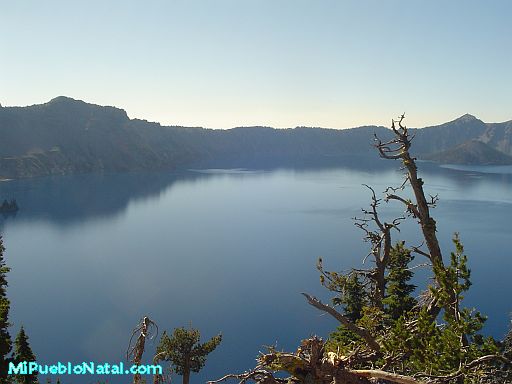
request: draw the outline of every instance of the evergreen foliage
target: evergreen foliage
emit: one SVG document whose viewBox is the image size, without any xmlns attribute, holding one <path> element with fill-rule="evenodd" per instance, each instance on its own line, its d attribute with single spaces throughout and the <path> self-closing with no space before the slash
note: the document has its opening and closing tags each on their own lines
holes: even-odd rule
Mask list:
<svg viewBox="0 0 512 384">
<path fill-rule="evenodd" d="M 155 359 L 161 361 L 163 360 L 171 362 L 175 372 L 183 377 L 183 384 L 188 384 L 191 372 L 199 372 L 205 364 L 207 355 L 217 348 L 222 339 L 222 335 L 215 336 L 205 343 L 200 343 L 200 331 L 193 328 L 187 329 L 183 327 L 176 328 L 171 336 L 164 332 L 157 348 Z"/>
<path fill-rule="evenodd" d="M 365 291 L 364 287 L 356 273 L 354 273 L 347 278 L 344 289 L 344 294 L 342 298 L 338 300 L 339 303 L 344 305 L 344 312 L 347 318 L 355 322 L 361 318 L 363 314 L 362 313 L 366 303 L 366 298 Z M 336 299 L 332 301 L 336 303 Z"/>
<path fill-rule="evenodd" d="M 353 273 L 345 278 L 341 278 L 342 275 L 336 274 L 337 280 L 331 282 L 330 288 L 335 289 L 336 285 L 339 293 L 333 300 L 333 304 L 342 306 L 344 315 L 354 323 L 360 320 L 363 316 L 363 311 L 367 304 L 367 294 L 360 278 L 357 273 Z M 346 350 L 349 345 L 363 341 L 354 333 L 347 329 L 344 325 L 340 325 L 335 332 L 330 335 L 330 339 L 328 343 L 328 349 L 333 350 Z"/>
<path fill-rule="evenodd" d="M 443 269 L 436 271 L 440 277 L 440 286 L 430 286 L 429 290 L 439 306 L 445 306 L 450 298 L 449 292 L 455 292 L 457 316 L 452 316 L 451 312 L 445 311 L 441 319 L 433 321 L 432 316 L 425 307 L 421 307 L 413 296 L 416 286 L 409 283 L 413 276 L 409 265 L 414 257 L 401 241 L 391 248 L 386 279 L 386 296 L 383 300 L 384 306 L 380 308 L 373 304 L 371 290 L 365 290 L 363 285 L 353 272 L 343 278 L 338 273 L 335 282 L 344 286 L 331 285 L 330 289 L 338 293 L 334 301 L 343 305 L 343 314 L 357 325 L 369 331 L 382 345 L 383 358 L 377 360 L 376 364 L 404 375 L 415 375 L 422 372 L 427 373 L 432 377 L 443 376 L 448 372 L 459 372 L 454 379 L 466 377 L 464 383 L 478 383 L 476 377 L 483 377 L 486 373 L 465 372 L 459 371 L 460 364 L 472 362 L 480 357 L 499 353 L 499 344 L 491 337 L 485 338 L 479 333 L 486 319 L 480 313 L 461 306 L 464 295 L 471 285 L 470 274 L 464 249 L 458 235 L 456 233 L 453 239 L 455 251 L 451 253 L 450 264 Z M 331 334 L 326 350 L 347 355 L 356 349 L 366 349 L 365 341 L 342 325 Z M 363 368 L 364 363 L 354 365 Z"/>
<path fill-rule="evenodd" d="M 10 360 L 8 357 L 12 347 L 12 343 L 10 335 L 8 331 L 9 323 L 8 319 L 10 304 L 6 294 L 7 282 L 6 275 L 11 269 L 5 265 L 3 254 L 5 249 L 0 235 L 0 384 L 8 384 L 9 382 L 7 378 L 8 364 Z"/>
<path fill-rule="evenodd" d="M 14 344 L 14 352 L 13 359 L 15 364 L 25 361 L 30 362 L 36 361 L 36 358 L 30 346 L 28 341 L 28 337 L 25 332 L 23 325 L 16 337 Z M 38 382 L 37 374 L 30 375 L 18 375 L 15 380 L 20 384 L 37 384 Z"/>
<path fill-rule="evenodd" d="M 405 248 L 405 242 L 399 242 L 390 250 L 390 258 L 388 266 L 388 273 L 386 279 L 386 284 L 387 294 L 383 302 L 386 307 L 386 311 L 393 320 L 396 320 L 413 309 L 417 302 L 411 295 L 417 287 L 409 282 L 413 278 L 413 273 L 409 268 L 409 264 L 414 258 L 409 249 Z"/>
</svg>

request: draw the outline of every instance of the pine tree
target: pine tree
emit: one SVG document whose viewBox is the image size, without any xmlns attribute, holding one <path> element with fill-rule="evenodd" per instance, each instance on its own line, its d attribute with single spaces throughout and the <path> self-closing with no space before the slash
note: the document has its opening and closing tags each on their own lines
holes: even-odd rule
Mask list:
<svg viewBox="0 0 512 384">
<path fill-rule="evenodd" d="M 213 351 L 220 343 L 222 339 L 221 335 L 214 336 L 213 338 L 203 344 L 199 343 L 200 337 L 200 331 L 192 328 L 188 329 L 182 328 L 175 329 L 171 337 L 165 332 L 163 334 L 155 356 L 155 361 L 161 361 L 163 360 L 171 362 L 176 373 L 183 376 L 183 384 L 188 384 L 191 372 L 199 372 L 205 364 L 207 355 Z"/>
<path fill-rule="evenodd" d="M 16 364 L 24 361 L 31 362 L 36 361 L 36 358 L 30 346 L 28 341 L 28 337 L 25 332 L 23 325 L 15 339 L 14 346 L 14 352 L 13 359 Z M 18 375 L 15 380 L 20 384 L 37 384 L 38 382 L 37 374 L 30 375 Z"/>
<path fill-rule="evenodd" d="M 358 320 L 362 317 L 362 312 L 365 305 L 365 299 L 366 293 L 364 287 L 361 282 L 357 274 L 353 273 L 347 280 L 345 287 L 345 293 L 341 301 L 344 306 L 344 312 L 346 316 L 354 322 Z"/>
<path fill-rule="evenodd" d="M 388 267 L 388 273 L 386 279 L 386 289 L 387 293 L 386 297 L 383 301 L 386 307 L 386 312 L 395 320 L 409 312 L 415 306 L 417 302 L 411 295 L 417 287 L 412 284 L 408 284 L 413 276 L 413 272 L 409 269 L 409 264 L 414 258 L 410 251 L 405 247 L 403 242 L 399 242 L 391 249 Z"/>
<path fill-rule="evenodd" d="M 367 304 L 367 293 L 357 274 L 353 273 L 345 279 L 343 279 L 340 295 L 332 300 L 335 305 L 342 305 L 344 315 L 354 323 L 362 318 L 364 308 Z M 345 347 L 355 342 L 361 341 L 359 337 L 348 329 L 343 325 L 339 325 L 336 330 L 329 335 L 329 342 L 328 349 L 333 350 L 337 350 L 338 348 L 345 349 Z"/>
<path fill-rule="evenodd" d="M 0 235 L 0 384 L 8 384 L 7 374 L 9 361 L 8 356 L 12 347 L 12 343 L 8 329 L 9 326 L 8 317 L 10 307 L 10 303 L 6 295 L 7 282 L 6 275 L 11 269 L 5 265 L 3 256 L 4 248 L 2 239 Z"/>
</svg>

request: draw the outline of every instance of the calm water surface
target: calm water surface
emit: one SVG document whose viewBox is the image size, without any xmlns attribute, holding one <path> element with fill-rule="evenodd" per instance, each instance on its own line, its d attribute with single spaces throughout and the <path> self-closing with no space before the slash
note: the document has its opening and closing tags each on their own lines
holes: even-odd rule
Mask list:
<svg viewBox="0 0 512 384">
<path fill-rule="evenodd" d="M 352 220 L 369 201 L 369 192 L 360 184 L 367 183 L 382 192 L 387 185 L 400 183 L 401 173 L 380 163 L 369 168 L 361 164 L 327 169 L 286 169 L 267 171 L 222 170 L 104 175 L 87 175 L 4 182 L 0 183 L 0 198 L 16 197 L 22 210 L 14 217 L 2 218 L 1 224 L 6 250 L 6 261 L 11 268 L 8 293 L 11 303 L 12 335 L 24 324 L 39 362 L 48 363 L 59 361 L 121 361 L 124 357 L 131 331 L 142 316 L 147 315 L 158 323 L 161 331 L 189 325 L 199 328 L 206 339 L 221 331 L 224 338 L 218 350 L 211 354 L 203 371 L 192 377 L 192 382 L 201 382 L 253 367 L 255 358 L 264 345 L 275 345 L 284 349 L 295 349 L 301 339 L 314 334 L 326 336 L 336 323 L 306 304 L 299 292 L 310 292 L 327 301 L 330 295 L 320 286 L 315 264 L 320 255 L 327 269 L 341 270 L 360 265 L 368 250 Z M 490 316 L 485 331 L 499 338 L 505 333 L 512 304 L 507 297 L 511 287 L 510 222 L 512 215 L 512 173 L 482 173 L 485 169 L 445 169 L 422 163 L 420 167 L 429 194 L 439 193 L 441 200 L 434 213 L 445 252 L 452 249 L 450 239 L 454 231 L 460 232 L 473 272 L 473 287 L 465 302 Z M 402 237 L 415 245 L 419 238 L 414 220 L 403 224 Z M 382 207 L 383 216 L 390 218 L 404 211 L 400 205 L 389 204 Z M 67 376 L 62 383 L 92 381 Z M 148 357 L 156 344 L 148 344 Z"/>
</svg>

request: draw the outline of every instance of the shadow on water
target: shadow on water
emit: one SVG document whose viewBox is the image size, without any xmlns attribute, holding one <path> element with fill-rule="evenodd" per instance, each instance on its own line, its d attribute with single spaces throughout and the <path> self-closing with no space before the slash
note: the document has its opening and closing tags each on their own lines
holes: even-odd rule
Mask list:
<svg viewBox="0 0 512 384">
<path fill-rule="evenodd" d="M 109 218 L 121 214 L 133 201 L 156 198 L 166 190 L 176 183 L 194 182 L 209 175 L 184 171 L 171 173 L 130 173 L 108 174 L 88 174 L 16 180 L 5 182 L 0 185 L 0 196 L 15 196 L 21 209 L 15 214 L 3 214 L 0 220 L 5 221 L 14 219 L 19 220 L 46 220 L 54 222 L 60 225 L 67 225 L 71 223 L 88 219 Z"/>
<path fill-rule="evenodd" d="M 0 183 L 0 198 L 16 198 L 21 210 L 15 213 L 1 213 L 0 218 L 0 229 L 11 220 L 47 220 L 62 226 L 88 219 L 107 219 L 122 214 L 132 202 L 156 198 L 169 189 L 180 183 L 191 183 L 217 176 L 220 170 L 230 177 L 240 177 L 252 172 L 281 171 L 292 171 L 296 173 L 342 169 L 367 173 L 373 175 L 388 172 L 400 173 L 399 163 L 370 156 L 349 156 L 332 157 L 274 158 L 218 161 L 214 163 L 198 164 L 190 169 L 171 172 L 141 172 L 102 174 L 86 174 L 15 180 Z M 420 175 L 430 181 L 440 176 L 447 177 L 460 188 L 475 188 L 481 183 L 491 183 L 497 185 L 512 185 L 512 173 L 484 173 L 485 167 L 474 170 L 470 168 L 453 168 L 441 167 L 431 162 L 419 162 Z"/>
<path fill-rule="evenodd" d="M 291 170 L 295 172 L 307 172 L 316 170 L 343 168 L 368 172 L 375 172 L 392 169 L 392 164 L 374 158 L 347 156 L 348 157 L 286 159 L 268 159 L 264 161 L 222 162 L 208 164 L 208 166 L 198 167 L 195 171 L 183 170 L 172 172 L 141 172 L 102 174 L 86 174 L 13 180 L 0 183 L 0 198 L 16 198 L 20 208 L 19 214 L 1 214 L 0 219 L 0 227 L 10 220 L 45 220 L 54 222 L 60 225 L 66 225 L 86 219 L 106 219 L 121 214 L 134 201 L 156 198 L 177 183 L 192 183 L 218 175 L 218 172 L 196 171 L 202 169 L 236 169 L 240 171 L 226 173 L 233 177 L 243 176 L 246 170 L 258 171 Z"/>
</svg>

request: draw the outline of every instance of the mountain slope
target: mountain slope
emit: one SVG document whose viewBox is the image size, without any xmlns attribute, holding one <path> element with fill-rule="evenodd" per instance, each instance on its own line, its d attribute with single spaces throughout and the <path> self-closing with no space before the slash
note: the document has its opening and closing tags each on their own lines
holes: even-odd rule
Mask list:
<svg viewBox="0 0 512 384">
<path fill-rule="evenodd" d="M 65 97 L 58 97 L 45 104 L 22 107 L 0 107 L 0 177 L 13 178 L 86 172 L 170 169 L 185 167 L 233 167 L 302 164 L 323 160 L 335 161 L 339 157 L 356 155 L 377 158 L 376 152 L 372 147 L 374 132 L 385 141 L 392 136 L 388 128 L 371 126 L 340 130 L 317 128 L 276 129 L 265 127 L 243 127 L 224 130 L 172 126 L 168 127 L 138 119 L 129 119 L 125 111 L 118 108 L 95 105 Z M 472 139 L 479 139 L 494 148 L 510 151 L 512 134 L 511 123 L 487 124 L 470 115 L 465 115 L 458 119 L 438 126 L 410 130 L 416 135 L 414 148 L 418 157 L 423 158 L 433 153 L 449 149 Z M 484 158 L 480 157 L 480 161 L 487 162 Z"/>
<path fill-rule="evenodd" d="M 285 129 L 281 130 L 263 127 L 238 128 L 227 130 L 216 130 L 200 128 L 167 127 L 141 120 L 130 120 L 125 111 L 112 107 L 99 106 L 64 97 L 58 97 L 45 104 L 26 107 L 0 107 L 0 177 L 11 178 L 98 171 L 120 171 L 150 169 L 165 169 L 190 166 L 209 166 L 216 163 L 234 166 L 249 162 L 253 164 L 271 159 L 277 163 L 282 159 L 292 160 L 312 156 L 329 157 L 360 153 L 374 154 L 371 148 L 372 133 L 375 129 L 386 132 L 385 128 L 369 127 L 344 131 L 307 128 Z"/>
<path fill-rule="evenodd" d="M 487 124 L 487 128 L 485 132 L 481 135 L 480 140 L 485 143 L 509 155 L 512 155 L 512 121 L 508 121 L 501 123 L 491 123 Z"/>
<path fill-rule="evenodd" d="M 480 137 L 487 129 L 487 125 L 483 122 L 470 114 L 466 114 L 454 120 L 437 126 L 427 127 L 420 129 L 416 129 L 411 132 L 416 135 L 413 148 L 416 154 L 421 157 L 460 145 L 469 140 Z"/>
<path fill-rule="evenodd" d="M 446 164 L 486 165 L 507 165 L 512 164 L 512 156 L 507 155 L 478 140 L 474 139 L 450 149 L 426 156 L 425 159 L 431 160 Z"/>
</svg>

